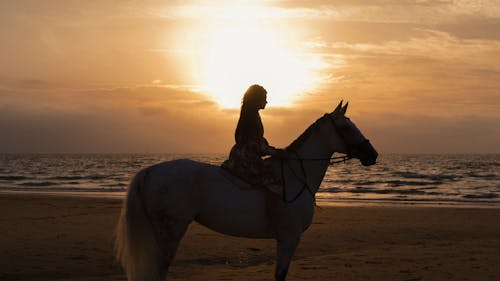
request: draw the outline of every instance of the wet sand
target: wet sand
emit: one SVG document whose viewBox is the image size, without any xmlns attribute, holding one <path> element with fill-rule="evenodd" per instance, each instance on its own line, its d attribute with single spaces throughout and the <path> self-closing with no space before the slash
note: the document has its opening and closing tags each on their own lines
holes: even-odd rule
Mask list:
<svg viewBox="0 0 500 281">
<path fill-rule="evenodd" d="M 429 280 L 500 280 L 500 209 L 394 206 L 352 206 L 348 205 L 317 208 L 313 225 L 305 232 L 290 269 L 288 280 L 401 280 L 406 281 Z M 27 194 L 0 194 L 0 280 L 86 280 L 126 280 L 121 268 L 114 262 L 112 236 L 121 206 L 121 199 Z M 274 241 L 238 238 L 218 234 L 193 222 L 181 245 L 168 280 L 273 280 L 275 248 Z"/>
</svg>

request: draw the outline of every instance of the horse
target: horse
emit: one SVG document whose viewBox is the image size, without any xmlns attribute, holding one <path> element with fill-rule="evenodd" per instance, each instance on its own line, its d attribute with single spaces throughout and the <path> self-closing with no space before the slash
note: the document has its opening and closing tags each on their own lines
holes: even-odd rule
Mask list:
<svg viewBox="0 0 500 281">
<path fill-rule="evenodd" d="M 315 195 L 329 166 L 335 152 L 345 154 L 343 159 L 358 158 L 363 166 L 375 165 L 378 153 L 351 120 L 345 116 L 348 105 L 342 106 L 342 100 L 333 111 L 319 118 L 301 135 L 285 149 L 286 157 L 268 158 L 276 172 L 281 173 L 283 193 L 279 196 L 265 188 L 240 188 L 221 171 L 221 167 L 186 159 L 181 159 L 164 162 L 143 169 L 134 176 L 130 184 L 115 233 L 115 255 L 125 271 L 129 281 L 157 281 L 166 279 L 169 266 L 173 260 L 180 242 L 190 223 L 195 221 L 208 228 L 221 233 L 241 237 L 271 239 L 277 240 L 277 251 L 275 273 L 275 280 L 284 281 L 293 255 L 302 234 L 311 225 L 315 206 Z"/>
</svg>

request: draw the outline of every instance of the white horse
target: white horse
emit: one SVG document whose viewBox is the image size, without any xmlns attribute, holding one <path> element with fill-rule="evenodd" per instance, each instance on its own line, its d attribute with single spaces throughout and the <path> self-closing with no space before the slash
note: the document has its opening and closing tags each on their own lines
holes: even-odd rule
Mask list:
<svg viewBox="0 0 500 281">
<path fill-rule="evenodd" d="M 288 157 L 283 159 L 270 158 L 276 171 L 281 173 L 283 182 L 283 196 L 279 196 L 264 188 L 246 189 L 239 188 L 223 174 L 220 167 L 185 159 L 165 162 L 141 170 L 132 180 L 117 228 L 116 239 L 116 255 L 124 268 L 129 281 L 153 281 L 164 280 L 179 244 L 189 224 L 194 221 L 220 233 L 243 237 L 277 239 L 277 254 L 275 279 L 280 281 L 285 280 L 290 262 L 302 234 L 311 225 L 315 204 L 315 195 L 330 163 L 334 152 L 344 153 L 349 157 L 358 158 L 364 166 L 375 164 L 378 154 L 361 132 L 345 115 L 347 104 L 343 107 L 341 102 L 334 111 L 321 117 L 287 148 Z"/>
</svg>

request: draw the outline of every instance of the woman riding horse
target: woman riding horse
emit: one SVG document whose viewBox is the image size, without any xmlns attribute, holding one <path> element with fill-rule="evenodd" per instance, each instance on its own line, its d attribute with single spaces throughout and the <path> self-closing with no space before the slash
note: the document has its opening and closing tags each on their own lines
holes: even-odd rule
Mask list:
<svg viewBox="0 0 500 281">
<path fill-rule="evenodd" d="M 270 146 L 264 136 L 264 128 L 259 113 L 259 109 L 264 109 L 267 103 L 267 91 L 260 85 L 254 84 L 248 88 L 243 97 L 240 116 L 235 133 L 235 144 L 232 148 L 228 159 L 222 164 L 222 168 L 227 169 L 230 173 L 255 186 L 280 185 L 281 180 L 274 174 L 271 168 L 262 158 L 264 156 L 275 156 L 280 157 L 284 155 L 284 151 Z"/>
</svg>

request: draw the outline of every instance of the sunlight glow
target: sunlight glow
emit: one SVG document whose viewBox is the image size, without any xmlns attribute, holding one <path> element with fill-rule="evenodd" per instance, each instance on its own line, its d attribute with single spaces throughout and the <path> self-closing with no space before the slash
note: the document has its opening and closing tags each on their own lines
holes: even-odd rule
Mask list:
<svg viewBox="0 0 500 281">
<path fill-rule="evenodd" d="M 239 108 L 243 94 L 248 87 L 253 84 L 259 84 L 268 90 L 268 101 L 270 106 L 286 106 L 291 105 L 297 96 L 312 89 L 317 81 L 313 69 L 319 63 L 300 53 L 301 42 L 295 42 L 286 37 L 287 33 L 280 30 L 274 25 L 267 24 L 259 17 L 263 13 L 257 14 L 252 13 L 260 10 L 247 8 L 240 9 L 230 6 L 220 14 L 233 15 L 228 19 L 227 15 L 223 20 L 215 19 L 200 34 L 201 39 L 197 48 L 198 60 L 199 81 L 201 90 L 211 96 L 224 108 Z"/>
</svg>

